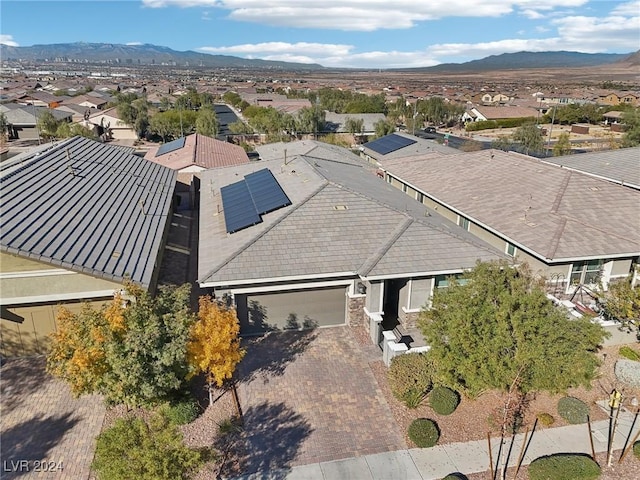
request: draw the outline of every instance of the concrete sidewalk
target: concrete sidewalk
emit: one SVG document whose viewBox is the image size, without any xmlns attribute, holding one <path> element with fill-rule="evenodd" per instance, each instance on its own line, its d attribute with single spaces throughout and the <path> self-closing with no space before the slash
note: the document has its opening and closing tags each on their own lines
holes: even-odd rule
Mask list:
<svg viewBox="0 0 640 480">
<path fill-rule="evenodd" d="M 402 450 L 320 463 L 315 463 L 272 472 L 259 472 L 243 476 L 239 480 L 277 479 L 300 480 L 437 480 L 455 472 L 466 474 L 488 471 L 490 467 L 487 440 L 439 445 L 431 448 Z M 522 465 L 527 465 L 538 457 L 559 453 L 583 453 L 591 456 L 591 450 L 587 423 L 562 427 L 537 429 L 533 436 L 529 435 L 528 444 Z M 640 428 L 640 419 L 634 422 L 635 415 L 627 411 L 620 411 L 613 446 L 613 450 L 621 450 L 629 437 L 629 443 Z M 502 466 L 506 454 L 510 451 L 508 466 L 515 466 L 521 453 L 525 434 L 520 434 L 506 440 L 503 447 L 499 465 Z M 593 442 L 596 453 L 606 452 L 609 427 L 609 420 L 592 422 Z M 500 439 L 492 439 L 493 462 L 495 466 L 500 445 Z M 612 459 L 616 463 L 619 454 Z"/>
</svg>

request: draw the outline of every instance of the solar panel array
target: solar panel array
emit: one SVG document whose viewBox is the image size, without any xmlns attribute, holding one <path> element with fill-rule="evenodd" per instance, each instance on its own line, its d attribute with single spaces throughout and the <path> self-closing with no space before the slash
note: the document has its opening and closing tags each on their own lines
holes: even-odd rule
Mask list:
<svg viewBox="0 0 640 480">
<path fill-rule="evenodd" d="M 186 138 L 181 136 L 180 138 L 164 144 L 158 148 L 155 157 L 161 156 L 161 155 L 172 152 L 176 150 L 184 147 Z"/>
<path fill-rule="evenodd" d="M 394 134 L 388 135 L 367 143 L 364 146 L 382 155 L 385 155 L 405 147 L 413 144 L 417 142 L 417 140 Z"/>
<path fill-rule="evenodd" d="M 292 204 L 287 196 L 269 169 L 263 169 L 247 175 L 240 181 L 221 188 L 221 193 L 227 234 L 232 233 L 256 224 L 262 222 L 261 215 Z"/>
</svg>

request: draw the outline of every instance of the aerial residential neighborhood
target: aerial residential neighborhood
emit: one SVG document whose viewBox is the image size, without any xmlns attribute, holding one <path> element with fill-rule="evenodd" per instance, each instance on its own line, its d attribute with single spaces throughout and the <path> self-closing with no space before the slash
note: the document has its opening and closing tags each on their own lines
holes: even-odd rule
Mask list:
<svg viewBox="0 0 640 480">
<path fill-rule="evenodd" d="M 0 478 L 101 480 L 149 479 L 430 480 L 628 480 L 640 478 L 640 53 L 637 2 L 550 2 L 540 7 L 510 1 L 487 12 L 482 2 L 469 2 L 467 13 L 452 5 L 378 6 L 348 1 L 346 8 L 222 2 L 138 1 L 115 5 L 99 2 L 40 2 L 35 16 L 20 2 L 9 0 L 1 5 L 0 52 Z M 98 11 L 103 23 L 122 22 L 106 41 L 81 21 Z M 63 12 L 78 31 L 51 30 L 44 19 Z M 472 35 L 468 21 L 487 25 Z"/>
</svg>

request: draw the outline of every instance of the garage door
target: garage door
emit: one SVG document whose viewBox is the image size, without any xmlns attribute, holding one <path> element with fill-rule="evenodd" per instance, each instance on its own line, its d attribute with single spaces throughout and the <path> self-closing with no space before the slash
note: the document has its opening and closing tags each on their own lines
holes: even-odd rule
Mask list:
<svg viewBox="0 0 640 480">
<path fill-rule="evenodd" d="M 295 290 L 272 293 L 251 294 L 235 295 L 242 334 L 259 333 L 275 329 L 297 329 L 331 325 L 339 325 L 345 323 L 346 286 L 305 290 Z"/>
</svg>

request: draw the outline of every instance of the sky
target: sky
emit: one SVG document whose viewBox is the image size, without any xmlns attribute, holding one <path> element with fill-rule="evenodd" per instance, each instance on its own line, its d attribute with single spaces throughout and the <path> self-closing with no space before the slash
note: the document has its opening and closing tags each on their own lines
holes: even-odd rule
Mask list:
<svg viewBox="0 0 640 480">
<path fill-rule="evenodd" d="M 333 2 L 305 0 L 77 0 L 61 1 L 1 0 L 0 5 L 0 43 L 16 46 L 75 42 L 133 44 L 150 43 L 181 51 L 185 50 L 250 58 L 320 64 L 327 67 L 368 68 L 400 68 L 423 67 L 446 63 L 460 63 L 492 55 L 522 51 L 576 51 L 588 53 L 630 53 L 640 49 L 640 0 L 371 0 L 340 0 Z"/>
</svg>

